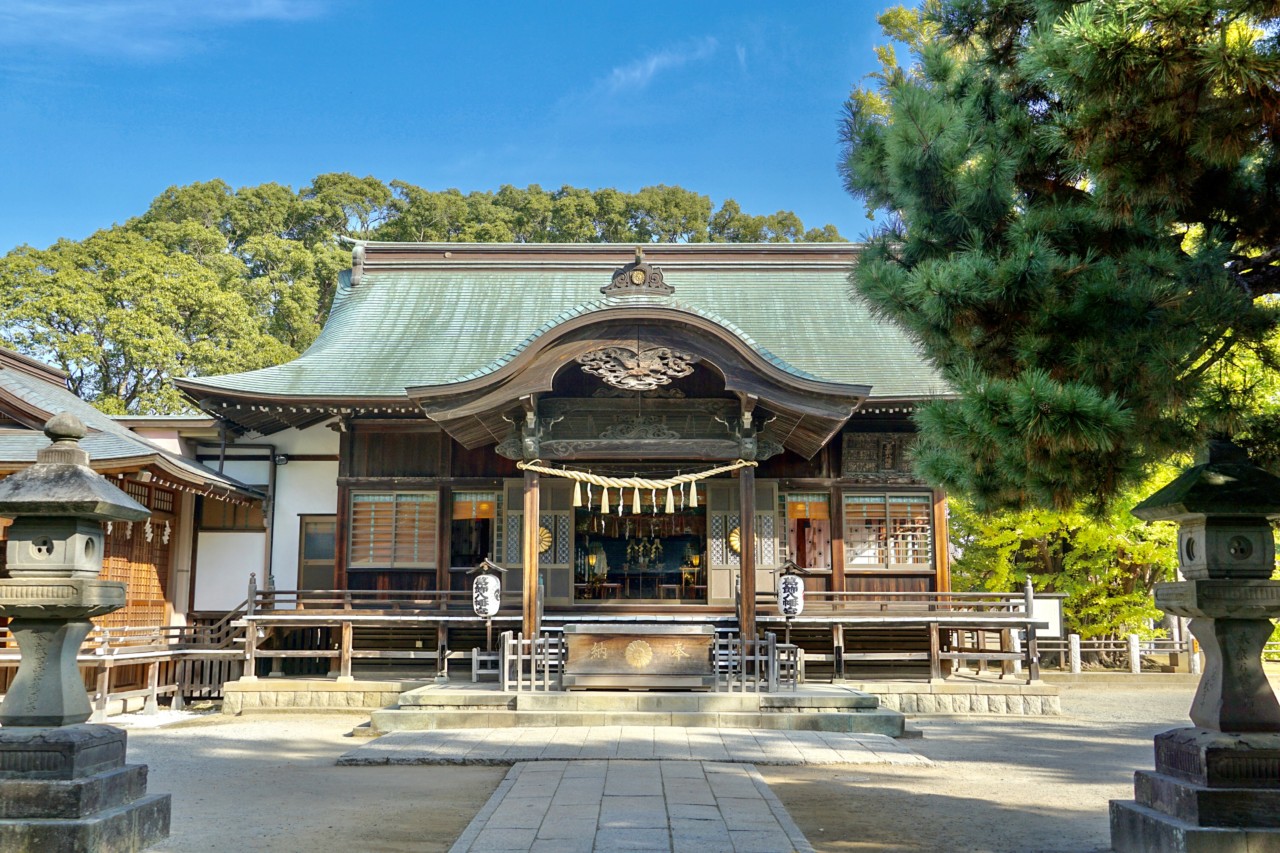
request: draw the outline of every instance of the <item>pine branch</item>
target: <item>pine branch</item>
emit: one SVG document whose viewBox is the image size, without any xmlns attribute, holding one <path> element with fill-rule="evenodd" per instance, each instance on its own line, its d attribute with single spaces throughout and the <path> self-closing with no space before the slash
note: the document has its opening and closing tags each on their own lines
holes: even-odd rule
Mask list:
<svg viewBox="0 0 1280 853">
<path fill-rule="evenodd" d="M 1280 293 L 1280 266 L 1270 265 L 1256 268 L 1246 273 L 1235 273 L 1234 277 L 1237 283 L 1246 294 L 1252 298 L 1269 294 Z"/>
<path fill-rule="evenodd" d="M 1234 272 L 1243 272 L 1263 266 L 1267 266 L 1280 259 L 1280 245 L 1276 245 L 1257 256 L 1240 257 L 1228 263 L 1226 267 Z"/>
<path fill-rule="evenodd" d="M 1182 381 L 1192 383 L 1196 382 L 1202 377 L 1204 373 L 1222 359 L 1234 346 L 1236 338 L 1230 335 L 1225 335 L 1218 340 L 1218 345 L 1215 350 L 1192 370 L 1181 377 Z"/>
</svg>

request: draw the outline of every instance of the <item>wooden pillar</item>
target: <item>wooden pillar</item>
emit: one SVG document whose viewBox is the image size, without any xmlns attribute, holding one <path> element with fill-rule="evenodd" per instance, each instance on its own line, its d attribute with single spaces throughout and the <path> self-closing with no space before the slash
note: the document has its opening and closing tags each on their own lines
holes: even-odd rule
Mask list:
<svg viewBox="0 0 1280 853">
<path fill-rule="evenodd" d="M 438 536 L 436 590 L 442 594 L 439 598 L 442 610 L 450 597 L 446 594 L 451 590 L 452 582 L 451 566 L 453 507 L 453 488 L 446 484 L 439 491 L 439 512 L 437 532 Z"/>
<path fill-rule="evenodd" d="M 332 590 L 343 590 L 348 588 L 347 570 L 350 528 L 350 489 L 345 486 L 339 486 L 335 518 L 335 540 L 334 569 L 332 583 Z"/>
<path fill-rule="evenodd" d="M 158 713 L 159 662 L 153 662 L 147 665 L 147 669 L 148 693 L 145 699 L 143 713 L 148 714 L 154 714 Z"/>
<path fill-rule="evenodd" d="M 831 551 L 832 571 L 829 582 L 829 591 L 834 592 L 843 592 L 847 589 L 845 560 L 843 492 L 838 488 L 832 488 L 829 501 L 829 523 L 831 539 Z"/>
<path fill-rule="evenodd" d="M 255 621 L 248 621 L 245 628 L 244 664 L 240 681 L 256 681 L 256 652 L 258 639 L 257 634 L 258 629 Z"/>
<path fill-rule="evenodd" d="M 340 638 L 339 661 L 338 680 L 345 682 L 352 681 L 353 622 L 343 621 L 340 625 Z"/>
<path fill-rule="evenodd" d="M 539 474 L 526 470 L 524 485 L 522 548 L 523 582 L 522 595 L 522 630 L 525 637 L 536 638 L 540 627 L 538 599 L 539 589 L 539 557 L 540 495 Z"/>
<path fill-rule="evenodd" d="M 739 562 L 740 568 L 740 610 L 739 617 L 741 634 L 744 639 L 754 639 L 756 631 L 756 573 L 754 524 L 755 520 L 755 486 L 754 467 L 745 467 L 739 470 L 740 502 L 739 540 L 740 544 Z"/>
<path fill-rule="evenodd" d="M 928 626 L 929 656 L 930 682 L 936 682 L 941 681 L 943 676 L 940 655 L 941 650 L 940 637 L 940 628 L 938 623 L 931 621 Z"/>
<path fill-rule="evenodd" d="M 337 491 L 337 504 L 335 508 L 335 556 L 332 589 L 341 590 L 348 588 L 348 577 L 347 573 L 350 527 L 350 491 L 348 487 L 339 484 Z M 352 458 L 354 451 L 354 442 L 350 431 L 354 426 L 339 432 L 339 478 L 352 476 Z M 344 416 L 342 423 L 347 423 Z"/>
<path fill-rule="evenodd" d="M 945 492 L 936 489 L 933 494 L 932 512 L 935 574 L 935 592 L 946 592 L 951 590 L 949 558 L 949 534 L 946 497 Z"/>
</svg>

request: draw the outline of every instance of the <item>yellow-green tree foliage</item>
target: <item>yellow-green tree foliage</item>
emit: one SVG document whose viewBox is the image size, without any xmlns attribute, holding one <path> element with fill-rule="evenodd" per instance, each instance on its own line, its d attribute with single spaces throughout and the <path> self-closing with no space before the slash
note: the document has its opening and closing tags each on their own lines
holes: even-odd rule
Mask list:
<svg viewBox="0 0 1280 853">
<path fill-rule="evenodd" d="M 1176 475 L 1174 468 L 1162 468 L 1158 477 L 1120 496 L 1103 516 L 1075 509 L 1062 511 L 1041 509 L 979 513 L 963 500 L 953 499 L 950 504 L 951 541 L 959 553 L 952 566 L 953 588 L 1004 592 L 1021 588 L 1029 576 L 1038 592 L 1064 593 L 1064 628 L 1085 638 L 1114 637 L 1133 632 L 1149 635 L 1151 623 L 1158 624 L 1163 615 L 1155 608 L 1151 593 L 1157 582 L 1174 580 L 1176 568 L 1176 526 L 1171 523 L 1148 524 L 1130 515 L 1132 506 Z"/>
</svg>

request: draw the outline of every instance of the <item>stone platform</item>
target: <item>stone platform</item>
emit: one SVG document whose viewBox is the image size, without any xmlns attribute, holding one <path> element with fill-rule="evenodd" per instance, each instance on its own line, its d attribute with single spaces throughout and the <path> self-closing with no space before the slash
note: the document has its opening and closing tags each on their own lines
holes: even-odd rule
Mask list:
<svg viewBox="0 0 1280 853">
<path fill-rule="evenodd" d="M 874 695 L 882 708 L 912 715 L 956 715 L 1053 716 L 1061 714 L 1060 691 L 1056 685 L 1041 683 L 1028 684 L 1020 680 L 1002 680 L 994 677 L 962 676 L 931 682 L 909 681 L 844 681 L 842 685 Z"/>
<path fill-rule="evenodd" d="M 361 674 L 353 681 L 340 682 L 332 678 L 265 678 L 228 682 L 224 687 L 223 713 L 236 715 L 325 711 L 370 712 L 399 705 L 402 694 L 424 688 L 456 694 L 479 695 L 471 706 L 461 699 L 441 699 L 435 710 L 474 711 L 515 711 L 511 697 L 535 695 L 528 693 L 502 694 L 493 682 L 472 683 L 465 675 L 440 686 L 429 676 L 408 677 L 404 670 L 396 677 Z M 907 714 L 1032 716 L 1061 714 L 1058 686 L 1050 684 L 1031 684 L 988 677 L 953 677 L 941 682 L 897 680 L 875 680 L 801 684 L 799 690 L 759 695 L 776 698 L 785 705 L 789 697 L 861 693 L 879 702 L 879 709 Z M 862 699 L 852 707 L 866 711 L 869 699 Z M 702 695 L 727 697 L 745 694 L 708 693 Z M 539 694 L 549 696 L 579 696 L 583 693 Z M 529 711 L 537 700 L 526 700 L 524 710 Z M 633 697 L 643 694 L 624 691 L 621 695 Z M 691 693 L 664 694 L 681 697 L 696 695 Z M 623 710 L 639 711 L 638 705 Z M 678 710 L 672 705 L 666 711 Z"/>
<path fill-rule="evenodd" d="M 401 693 L 396 706 L 372 712 L 369 733 L 447 729 L 522 727 L 663 726 L 706 728 L 739 728 L 871 733 L 896 737 L 903 735 L 905 718 L 901 713 L 880 708 L 876 696 L 841 686 L 819 685 L 775 693 L 736 693 L 621 691 L 534 692 L 504 693 L 499 691 L 429 685 Z"/>
<path fill-rule="evenodd" d="M 344 753 L 336 763 L 342 766 L 417 765 L 509 765 L 525 761 L 607 760 L 622 759 L 662 762 L 677 761 L 707 761 L 766 765 L 890 764 L 897 765 L 929 765 L 931 761 L 912 752 L 902 741 L 876 734 L 792 730 L 689 728 L 674 726 L 611 726 L 587 727 L 540 727 L 391 732 L 368 744 Z"/>
</svg>

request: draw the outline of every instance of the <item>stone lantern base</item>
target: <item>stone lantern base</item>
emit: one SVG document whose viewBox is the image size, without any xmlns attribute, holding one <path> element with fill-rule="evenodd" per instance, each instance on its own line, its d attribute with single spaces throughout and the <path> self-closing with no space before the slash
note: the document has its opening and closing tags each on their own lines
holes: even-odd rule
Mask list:
<svg viewBox="0 0 1280 853">
<path fill-rule="evenodd" d="M 1280 733 L 1231 734 L 1203 729 L 1187 728 L 1167 731 L 1155 737 L 1156 772 L 1138 771 L 1135 775 L 1135 801 L 1112 801 L 1110 806 L 1111 840 L 1115 851 L 1179 851 L 1183 853 L 1280 853 Z"/>
<path fill-rule="evenodd" d="M 0 850 L 28 853 L 133 853 L 162 840 L 169 835 L 170 795 L 146 795 L 147 766 L 125 764 L 126 732 L 111 726 L 82 724 L 54 728 L 0 727 Z"/>
</svg>

